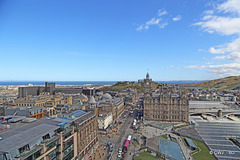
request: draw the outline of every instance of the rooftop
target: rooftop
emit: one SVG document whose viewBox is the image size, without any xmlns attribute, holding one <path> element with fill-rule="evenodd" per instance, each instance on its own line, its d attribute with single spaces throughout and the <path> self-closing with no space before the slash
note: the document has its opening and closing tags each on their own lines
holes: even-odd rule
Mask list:
<svg viewBox="0 0 240 160">
<path fill-rule="evenodd" d="M 33 141 L 35 141 L 41 137 L 49 133 L 53 132 L 60 127 L 56 127 L 58 126 L 47 124 L 41 124 L 34 127 L 29 128 L 29 127 L 24 128 L 26 127 L 19 128 L 19 132 L 16 131 L 18 130 L 11 131 L 13 132 L 8 135 L 11 135 L 11 136 L 6 137 L 7 133 L 5 133 L 5 135 L 1 141 L 0 146 L 0 151 L 8 152 L 8 151 L 20 148 L 21 147 L 28 144 Z M 15 134 L 13 133 L 16 132 Z M 0 135 L 2 136 L 1 133 Z M 12 135 L 10 134 L 14 134 Z"/>
<path fill-rule="evenodd" d="M 193 119 L 196 123 L 195 128 L 196 130 L 210 149 L 210 150 L 214 151 L 218 151 L 219 152 L 214 152 L 214 155 L 219 159 L 236 159 L 240 157 L 240 148 L 230 141 L 229 138 L 236 138 L 240 137 L 240 122 L 223 120 L 225 119 L 212 121 L 201 120 L 201 118 L 193 117 L 192 116 Z M 230 154 L 230 152 L 234 152 L 234 154 Z"/>
<path fill-rule="evenodd" d="M 189 107 L 190 109 L 193 108 L 201 109 L 202 108 L 227 108 L 229 107 L 225 105 L 220 102 L 214 101 L 190 101 L 189 103 Z"/>
<path fill-rule="evenodd" d="M 86 121 L 87 120 L 94 116 L 95 115 L 91 112 L 85 112 L 87 113 L 83 114 L 80 116 L 74 119 L 74 122 L 78 123 L 80 125 Z"/>
</svg>

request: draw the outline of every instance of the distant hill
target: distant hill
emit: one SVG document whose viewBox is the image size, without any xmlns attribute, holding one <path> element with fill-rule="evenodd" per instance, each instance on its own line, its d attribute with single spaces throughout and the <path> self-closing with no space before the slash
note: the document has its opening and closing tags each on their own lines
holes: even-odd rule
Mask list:
<svg viewBox="0 0 240 160">
<path fill-rule="evenodd" d="M 231 76 L 229 77 L 223 78 L 207 81 L 200 83 L 192 85 L 192 86 L 199 87 L 203 87 L 212 88 L 228 90 L 235 90 L 240 89 L 240 76 Z"/>
<path fill-rule="evenodd" d="M 106 86 L 101 88 L 101 90 L 105 91 L 103 92 L 110 91 L 119 91 L 129 88 L 135 89 L 139 92 L 137 93 L 141 93 L 144 92 L 143 82 L 139 82 L 141 83 L 137 83 L 123 84 L 115 84 L 111 86 Z M 156 87 L 162 83 L 152 82 L 152 88 L 154 89 L 158 88 Z"/>
</svg>

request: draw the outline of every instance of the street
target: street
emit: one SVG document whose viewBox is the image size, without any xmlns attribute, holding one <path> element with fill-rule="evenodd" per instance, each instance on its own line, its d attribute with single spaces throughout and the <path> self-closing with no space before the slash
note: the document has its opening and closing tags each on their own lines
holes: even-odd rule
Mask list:
<svg viewBox="0 0 240 160">
<path fill-rule="evenodd" d="M 108 141 L 112 143 L 113 145 L 113 149 L 112 158 L 113 160 L 120 159 L 124 159 L 121 157 L 122 158 L 118 158 L 118 149 L 120 148 L 122 149 L 126 140 L 129 134 L 134 136 L 131 138 L 136 138 L 136 133 L 134 134 L 133 130 L 131 127 L 132 124 L 135 116 L 136 116 L 137 112 L 137 110 L 134 110 L 134 114 L 133 115 L 129 115 L 129 111 L 125 111 L 123 114 L 123 115 L 127 115 L 126 118 L 122 118 L 119 120 L 123 122 L 120 126 L 116 126 L 112 129 L 112 133 L 110 137 L 108 136 L 110 135 L 105 136 L 101 135 L 99 137 L 100 144 L 107 144 Z M 126 157 L 123 158 L 131 160 L 134 152 L 134 148 L 131 141 Z M 132 153 L 131 154 L 131 155 L 128 154 Z M 120 134 L 115 134 L 118 133 Z"/>
</svg>

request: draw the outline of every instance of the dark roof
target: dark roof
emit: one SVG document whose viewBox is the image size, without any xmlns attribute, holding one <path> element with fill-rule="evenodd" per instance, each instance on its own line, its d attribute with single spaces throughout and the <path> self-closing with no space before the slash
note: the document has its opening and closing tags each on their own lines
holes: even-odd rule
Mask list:
<svg viewBox="0 0 240 160">
<path fill-rule="evenodd" d="M 80 125 L 86 121 L 87 120 L 95 116 L 95 114 L 91 112 L 85 112 L 87 113 L 83 114 L 80 116 L 74 119 L 74 122 Z"/>
<path fill-rule="evenodd" d="M 35 141 L 41 137 L 49 133 L 53 132 L 60 127 L 52 125 L 46 124 L 41 124 L 32 128 L 25 130 L 14 135 L 9 137 L 2 140 L 1 141 L 0 146 L 0 150 L 5 152 L 9 152 L 11 150 L 17 149 L 25 145 L 31 143 L 29 142 Z"/>
</svg>

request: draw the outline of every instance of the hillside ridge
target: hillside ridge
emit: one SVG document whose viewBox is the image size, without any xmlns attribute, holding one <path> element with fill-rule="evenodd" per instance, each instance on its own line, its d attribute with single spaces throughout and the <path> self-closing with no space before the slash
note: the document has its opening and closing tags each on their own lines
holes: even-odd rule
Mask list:
<svg viewBox="0 0 240 160">
<path fill-rule="evenodd" d="M 228 90 L 235 90 L 240 89 L 240 76 L 228 76 L 230 77 L 221 78 L 213 80 L 207 81 L 201 83 L 195 84 L 192 86 L 199 87 L 203 87 L 212 88 Z"/>
</svg>

